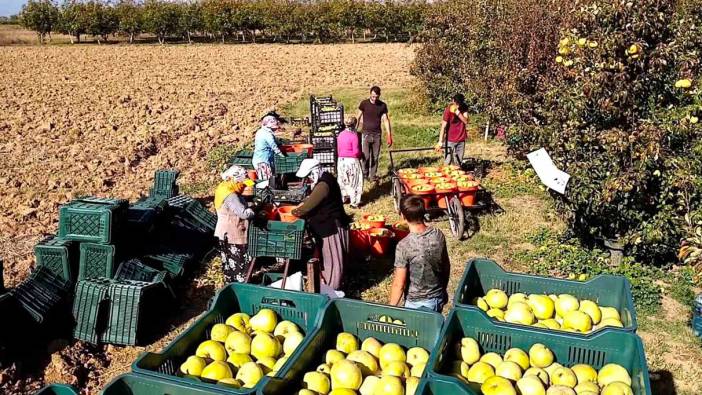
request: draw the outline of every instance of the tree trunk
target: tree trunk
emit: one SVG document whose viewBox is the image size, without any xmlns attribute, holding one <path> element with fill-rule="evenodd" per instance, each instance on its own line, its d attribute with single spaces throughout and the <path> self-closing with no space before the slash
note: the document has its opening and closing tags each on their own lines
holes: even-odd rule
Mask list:
<svg viewBox="0 0 702 395">
<path fill-rule="evenodd" d="M 81 42 L 80 34 L 77 34 L 76 37 L 76 42 L 79 43 Z"/>
<path fill-rule="evenodd" d="M 363 29 L 363 40 L 366 41 L 367 39 L 367 33 L 366 29 Z"/>
<path fill-rule="evenodd" d="M 52 42 L 52 36 L 50 31 L 48 34 L 49 41 L 48 39 L 49 44 L 53 43 Z"/>
<path fill-rule="evenodd" d="M 165 41 L 165 36 L 164 36 L 160 34 L 158 36 L 157 34 L 157 39 L 158 37 L 159 44 L 163 45 Z"/>
<path fill-rule="evenodd" d="M 39 44 L 40 45 L 44 44 L 43 43 L 43 33 L 41 33 L 37 32 L 37 36 Z"/>
<path fill-rule="evenodd" d="M 255 30 L 251 30 L 250 32 L 252 39 L 252 43 L 256 44 L 256 32 Z"/>
<path fill-rule="evenodd" d="M 353 28 L 351 31 L 351 36 L 352 44 L 355 44 L 355 33 Z"/>
<path fill-rule="evenodd" d="M 223 44 L 225 41 L 225 35 L 226 34 L 222 33 L 222 37 L 221 38 Z"/>
<path fill-rule="evenodd" d="M 187 40 L 189 44 L 192 44 L 191 34 L 190 31 L 188 31 L 186 32 L 187 36 Z"/>
<path fill-rule="evenodd" d="M 132 33 L 134 32 L 130 33 L 129 38 L 129 44 L 132 44 L 133 42 L 134 37 L 134 33 Z"/>
</svg>

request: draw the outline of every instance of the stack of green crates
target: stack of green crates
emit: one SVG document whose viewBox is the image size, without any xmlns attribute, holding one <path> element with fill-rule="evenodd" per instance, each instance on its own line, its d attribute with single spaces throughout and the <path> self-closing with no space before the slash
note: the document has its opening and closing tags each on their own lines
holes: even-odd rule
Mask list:
<svg viewBox="0 0 702 395">
<path fill-rule="evenodd" d="M 35 245 L 34 249 L 36 265 L 38 267 L 44 267 L 52 271 L 52 272 L 68 281 L 73 282 L 77 275 L 78 263 L 77 248 L 77 243 L 72 241 L 63 239 L 56 236 L 48 236 Z"/>
<path fill-rule="evenodd" d="M 283 156 L 276 155 L 274 161 L 274 169 L 276 174 L 281 174 L 296 173 L 299 169 L 301 164 L 305 159 L 309 158 L 308 152 L 298 153 L 290 152 L 292 153 L 287 153 Z"/>
<path fill-rule="evenodd" d="M 177 179 L 180 173 L 178 170 L 159 170 L 155 172 L 153 186 L 149 192 L 149 197 L 156 198 L 162 198 L 167 199 L 179 195 L 179 189 L 177 183 Z"/>
</svg>

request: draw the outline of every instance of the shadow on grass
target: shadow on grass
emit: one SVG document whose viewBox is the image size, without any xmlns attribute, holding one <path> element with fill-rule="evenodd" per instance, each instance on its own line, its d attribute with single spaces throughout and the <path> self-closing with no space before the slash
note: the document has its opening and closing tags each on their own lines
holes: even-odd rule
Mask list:
<svg viewBox="0 0 702 395">
<path fill-rule="evenodd" d="M 676 395 L 677 393 L 674 382 L 673 377 L 671 372 L 666 370 L 659 370 L 650 372 L 651 390 L 652 394 L 657 394 Z"/>
<path fill-rule="evenodd" d="M 347 298 L 362 299 L 363 292 L 374 287 L 383 282 L 386 277 L 392 273 L 394 258 L 393 254 L 380 258 L 373 258 L 366 260 L 361 257 L 350 258 L 345 269 L 345 279 L 344 290 Z"/>
</svg>

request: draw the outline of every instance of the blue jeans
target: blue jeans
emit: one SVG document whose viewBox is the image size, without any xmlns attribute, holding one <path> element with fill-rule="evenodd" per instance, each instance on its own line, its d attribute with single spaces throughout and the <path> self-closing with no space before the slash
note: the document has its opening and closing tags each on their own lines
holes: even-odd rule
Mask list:
<svg viewBox="0 0 702 395">
<path fill-rule="evenodd" d="M 418 309 L 422 309 L 422 308 L 441 313 L 445 302 L 443 298 L 437 297 L 438 298 L 433 298 L 416 300 L 412 301 L 406 300 L 404 306 L 407 308 Z"/>
</svg>

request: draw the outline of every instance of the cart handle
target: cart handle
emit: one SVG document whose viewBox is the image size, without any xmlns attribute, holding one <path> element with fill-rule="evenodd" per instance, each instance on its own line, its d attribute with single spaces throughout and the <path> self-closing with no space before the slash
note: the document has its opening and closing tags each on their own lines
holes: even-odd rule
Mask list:
<svg viewBox="0 0 702 395">
<path fill-rule="evenodd" d="M 418 147 L 416 148 L 394 149 L 387 150 L 389 151 L 390 167 L 393 172 L 395 169 L 393 157 L 393 153 L 403 153 L 412 152 L 431 151 L 435 151 L 434 147 Z M 454 147 L 446 147 L 446 148 L 451 155 Z"/>
</svg>

